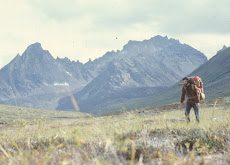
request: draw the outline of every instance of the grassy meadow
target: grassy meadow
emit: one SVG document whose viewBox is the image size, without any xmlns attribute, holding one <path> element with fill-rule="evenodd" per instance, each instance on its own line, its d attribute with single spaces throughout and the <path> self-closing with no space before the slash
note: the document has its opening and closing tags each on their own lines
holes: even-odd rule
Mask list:
<svg viewBox="0 0 230 165">
<path fill-rule="evenodd" d="M 190 115 L 191 119 L 191 123 L 187 124 L 184 115 L 184 109 L 175 104 L 161 107 L 148 107 L 131 111 L 122 111 L 112 114 L 102 116 L 98 116 L 76 112 L 31 109 L 19 107 L 0 105 L 0 111 L 1 115 L 0 120 L 0 164 L 33 164 L 37 165 L 48 164 L 100 164 L 128 164 L 132 165 L 139 164 L 181 164 L 185 165 L 196 164 L 230 164 L 230 105 L 229 98 L 221 102 L 217 101 L 205 106 L 203 103 L 200 108 L 200 123 L 195 123 L 195 117 L 193 109 Z"/>
</svg>

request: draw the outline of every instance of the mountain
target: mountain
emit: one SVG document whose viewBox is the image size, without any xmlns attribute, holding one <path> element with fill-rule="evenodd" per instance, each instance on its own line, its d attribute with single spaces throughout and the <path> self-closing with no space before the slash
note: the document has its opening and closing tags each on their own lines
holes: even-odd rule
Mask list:
<svg viewBox="0 0 230 165">
<path fill-rule="evenodd" d="M 166 37 L 156 36 L 149 40 L 139 41 L 130 41 L 125 45 L 121 51 L 114 52 L 114 51 L 106 53 L 103 57 L 89 62 L 85 64 L 86 68 L 96 77 L 80 91 L 76 92 L 73 94 L 82 112 L 102 113 L 109 110 L 114 106 L 125 103 L 132 99 L 141 98 L 158 94 L 166 89 L 207 61 L 207 59 L 205 55 L 186 44 L 182 44 L 177 40 Z M 71 100 L 68 96 L 59 101 L 58 109 L 67 110 L 71 110 L 74 108 Z"/>
<path fill-rule="evenodd" d="M 0 70 L 0 103 L 14 105 L 44 109 L 53 109 L 72 110 L 73 108 L 68 95 L 73 94 L 83 112 L 94 112 L 105 111 L 111 107 L 125 103 L 131 100 L 156 95 L 163 91 L 173 84 L 179 79 L 186 75 L 207 61 L 207 58 L 200 52 L 186 44 L 182 44 L 177 40 L 159 36 L 156 36 L 148 40 L 140 41 L 130 41 L 125 45 L 121 51 L 114 51 L 108 52 L 103 56 L 93 61 L 89 60 L 85 65 L 79 62 L 71 61 L 67 58 L 62 59 L 60 58 L 54 59 L 48 50 L 43 50 L 40 43 L 35 43 L 29 46 L 22 55 L 18 55 L 7 65 Z"/>
<path fill-rule="evenodd" d="M 0 70 L 0 92 L 0 103 L 5 104 L 18 105 L 27 107 L 40 108 L 48 108 L 53 109 L 57 106 L 57 102 L 61 97 L 66 96 L 66 92 L 60 94 L 56 94 L 60 89 L 64 87 L 70 90 L 79 90 L 94 78 L 81 63 L 77 62 L 72 62 L 66 58 L 64 59 L 54 59 L 51 55 L 48 50 L 43 50 L 40 43 L 36 43 L 29 46 L 21 56 L 19 54 L 7 65 Z"/>
<path fill-rule="evenodd" d="M 225 48 L 220 51 L 207 62 L 202 65 L 187 76 L 198 76 L 202 78 L 204 86 L 204 92 L 206 96 L 206 100 L 219 98 L 222 97 L 230 96 L 230 62 L 229 64 L 230 58 L 230 47 L 227 48 L 223 47 Z M 126 107 L 130 108 L 137 107 L 154 106 L 173 103 L 175 102 L 179 102 L 180 100 L 181 91 L 182 87 L 180 87 L 175 84 L 164 92 L 156 96 L 138 100 L 132 101 L 126 104 Z"/>
<path fill-rule="evenodd" d="M 217 50 L 217 54 L 226 49 L 228 48 L 224 45 L 222 49 L 218 51 Z"/>
</svg>

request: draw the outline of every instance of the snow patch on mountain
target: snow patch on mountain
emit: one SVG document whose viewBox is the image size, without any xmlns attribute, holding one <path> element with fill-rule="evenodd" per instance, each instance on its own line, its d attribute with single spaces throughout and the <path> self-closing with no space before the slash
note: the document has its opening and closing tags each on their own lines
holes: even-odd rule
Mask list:
<svg viewBox="0 0 230 165">
<path fill-rule="evenodd" d="M 65 82 L 63 83 L 55 83 L 52 85 L 57 86 L 69 86 L 69 83 Z"/>
<path fill-rule="evenodd" d="M 66 71 L 67 74 L 71 76 L 73 76 L 73 75 Z"/>
</svg>

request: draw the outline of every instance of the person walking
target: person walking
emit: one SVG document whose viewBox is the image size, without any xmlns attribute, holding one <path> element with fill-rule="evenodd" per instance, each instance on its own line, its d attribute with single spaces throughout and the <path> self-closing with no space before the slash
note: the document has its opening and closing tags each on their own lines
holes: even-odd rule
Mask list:
<svg viewBox="0 0 230 165">
<path fill-rule="evenodd" d="M 187 122 L 188 123 L 190 122 L 190 118 L 189 116 L 191 108 L 193 108 L 195 113 L 196 119 L 196 120 L 199 124 L 200 121 L 199 116 L 199 105 L 200 99 L 199 90 L 197 86 L 190 80 L 189 81 L 188 77 L 183 77 L 184 85 L 182 89 L 181 100 L 180 98 L 181 106 L 182 106 L 185 99 L 185 94 L 187 97 L 186 107 L 185 110 L 185 114 Z"/>
</svg>

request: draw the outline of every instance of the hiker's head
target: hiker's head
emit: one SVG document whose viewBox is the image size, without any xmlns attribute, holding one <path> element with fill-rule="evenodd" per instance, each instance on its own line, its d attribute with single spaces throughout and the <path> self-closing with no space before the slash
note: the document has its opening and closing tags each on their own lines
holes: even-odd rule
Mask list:
<svg viewBox="0 0 230 165">
<path fill-rule="evenodd" d="M 185 84 L 187 84 L 189 79 L 187 78 L 189 77 L 185 77 L 181 80 L 183 80 Z"/>
<path fill-rule="evenodd" d="M 194 81 L 190 79 L 186 81 L 188 82 L 186 83 L 193 84 L 194 84 Z"/>
</svg>

